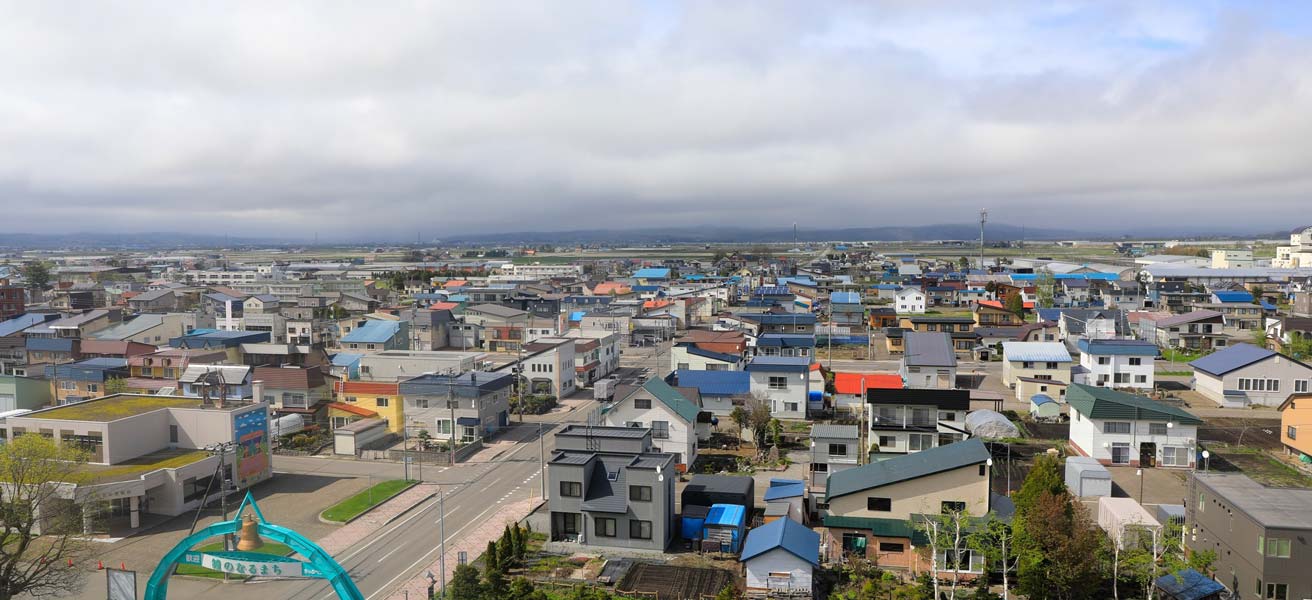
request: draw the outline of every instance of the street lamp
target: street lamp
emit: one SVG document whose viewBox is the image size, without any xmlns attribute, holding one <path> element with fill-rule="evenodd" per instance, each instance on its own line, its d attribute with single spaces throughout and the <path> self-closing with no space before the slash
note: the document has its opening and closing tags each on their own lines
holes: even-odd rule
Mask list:
<svg viewBox="0 0 1312 600">
<path fill-rule="evenodd" d="M 1139 478 L 1139 493 L 1138 502 L 1142 505 L 1143 501 L 1144 485 L 1144 472 L 1143 468 L 1136 469 L 1136 474 Z"/>
<path fill-rule="evenodd" d="M 1204 460 L 1204 472 L 1207 472 L 1209 464 L 1210 455 L 1210 451 L 1206 450 L 1202 450 L 1202 456 Z"/>
</svg>

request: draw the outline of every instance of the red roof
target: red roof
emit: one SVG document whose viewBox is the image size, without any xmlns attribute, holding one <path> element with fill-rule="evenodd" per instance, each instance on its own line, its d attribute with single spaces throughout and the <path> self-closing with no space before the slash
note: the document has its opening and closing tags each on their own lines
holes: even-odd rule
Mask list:
<svg viewBox="0 0 1312 600">
<path fill-rule="evenodd" d="M 1005 307 L 1001 301 L 991 300 L 978 300 L 979 305 L 1005 310 Z M 1036 306 L 1034 302 L 1023 302 L 1023 308 L 1028 309 L 1032 309 Z"/>
<path fill-rule="evenodd" d="M 903 389 L 903 381 L 899 375 L 891 374 L 874 374 L 842 373 L 835 373 L 835 389 L 836 393 L 858 395 L 862 393 L 861 386 L 861 381 L 864 377 L 866 388 L 871 389 Z"/>
<path fill-rule="evenodd" d="M 364 408 L 341 402 L 332 402 L 328 404 L 329 408 L 335 409 L 365 417 L 374 417 L 378 416 L 378 413 Z"/>
<path fill-rule="evenodd" d="M 460 306 L 459 303 L 451 302 L 436 302 L 428 308 L 431 310 L 447 310 L 449 311 L 457 309 Z"/>
</svg>

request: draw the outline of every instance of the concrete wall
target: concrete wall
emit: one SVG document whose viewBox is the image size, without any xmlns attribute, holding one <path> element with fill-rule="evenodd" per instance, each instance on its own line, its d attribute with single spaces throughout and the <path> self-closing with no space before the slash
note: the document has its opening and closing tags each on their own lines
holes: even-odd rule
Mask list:
<svg viewBox="0 0 1312 600">
<path fill-rule="evenodd" d="M 1277 406 L 1293 393 L 1296 380 L 1312 379 L 1312 369 L 1282 356 L 1273 357 L 1233 371 L 1219 378 L 1199 371 L 1195 371 L 1198 392 L 1221 405 L 1224 400 L 1224 390 L 1240 390 L 1240 378 L 1274 379 L 1280 381 L 1278 391 L 1243 391 L 1250 405 Z"/>
<path fill-rule="evenodd" d="M 1228 499 L 1219 496 L 1203 485 L 1191 480 L 1187 514 L 1188 523 L 1197 526 L 1197 534 L 1186 537 L 1186 542 L 1193 551 L 1214 550 L 1218 557 L 1213 565 L 1219 582 L 1239 592 L 1241 598 L 1262 598 L 1266 596 L 1253 594 L 1258 580 L 1264 583 L 1285 583 L 1289 586 L 1287 598 L 1291 599 L 1312 597 L 1312 572 L 1307 567 L 1312 557 L 1306 530 L 1267 529 L 1239 510 L 1235 510 Z M 1259 535 L 1265 539 L 1287 539 L 1291 541 L 1290 558 L 1265 557 L 1257 552 Z"/>
<path fill-rule="evenodd" d="M 1031 362 L 1031 368 L 1025 368 L 1023 361 L 1004 361 L 1003 368 L 1003 382 L 1010 387 L 1016 387 L 1018 378 L 1029 377 L 1049 376 L 1054 380 L 1070 383 L 1070 369 L 1073 362 L 1057 362 L 1055 368 L 1048 368 L 1046 362 Z"/>
<path fill-rule="evenodd" d="M 1087 376 L 1087 384 L 1104 387 L 1117 388 L 1152 389 L 1154 385 L 1154 362 L 1153 357 L 1108 356 L 1108 364 L 1102 365 L 1098 364 L 1098 357 L 1082 352 L 1080 364 L 1091 371 Z M 1129 381 L 1124 383 L 1115 383 L 1114 373 L 1125 373 L 1129 375 Z M 1141 359 L 1139 365 L 1130 364 L 1133 358 Z M 1100 376 L 1105 376 L 1105 381 L 1100 380 Z M 1141 375 L 1144 381 L 1138 380 Z"/>
</svg>

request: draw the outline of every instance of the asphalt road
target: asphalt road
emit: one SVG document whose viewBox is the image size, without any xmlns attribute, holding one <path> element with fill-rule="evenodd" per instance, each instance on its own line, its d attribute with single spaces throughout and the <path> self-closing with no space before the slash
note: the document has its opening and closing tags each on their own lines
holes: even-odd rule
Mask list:
<svg viewBox="0 0 1312 600">
<path fill-rule="evenodd" d="M 492 462 L 479 464 L 463 463 L 447 470 L 425 469 L 424 480 L 443 485 L 446 541 L 451 544 L 468 528 L 505 503 L 542 495 L 539 468 L 539 441 L 536 434 L 537 422 L 530 422 L 517 426 L 530 428 L 531 433 L 521 442 Z M 421 504 L 397 520 L 336 556 L 368 600 L 383 598 L 402 583 L 417 575 L 437 558 L 440 524 L 438 499 L 434 498 Z M 238 584 L 227 584 L 174 577 L 170 580 L 169 598 L 228 598 L 239 596 L 245 600 L 327 600 L 337 596 L 326 582 L 317 580 L 269 580 Z M 401 477 L 403 466 L 399 464 L 313 458 L 298 458 L 277 456 L 274 469 L 284 475 L 306 474 L 351 477 L 376 476 Z M 596 403 L 589 401 L 574 410 L 540 419 L 549 425 L 583 421 Z M 95 572 L 80 597 L 104 598 L 104 575 Z M 554 446 L 550 425 L 546 433 L 545 448 L 548 455 Z M 143 591 L 149 572 L 141 572 L 138 585 Z"/>
</svg>

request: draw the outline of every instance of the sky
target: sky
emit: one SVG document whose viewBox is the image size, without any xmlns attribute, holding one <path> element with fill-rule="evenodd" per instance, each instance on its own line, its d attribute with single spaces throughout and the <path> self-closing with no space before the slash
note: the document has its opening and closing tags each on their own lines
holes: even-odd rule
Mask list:
<svg viewBox="0 0 1312 600">
<path fill-rule="evenodd" d="M 109 2 L 0 0 L 0 238 L 5 233 L 187 231 L 296 239 L 416 239 L 492 232 L 684 226 L 866 227 L 970 222 L 986 206 L 994 222 L 1108 232 L 1165 225 L 1240 232 L 1279 231 L 1312 219 L 1312 3 L 1208 0 L 1055 2 L 944 0 L 626 2 L 618 1 L 299 2 Z"/>
</svg>

